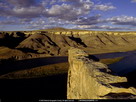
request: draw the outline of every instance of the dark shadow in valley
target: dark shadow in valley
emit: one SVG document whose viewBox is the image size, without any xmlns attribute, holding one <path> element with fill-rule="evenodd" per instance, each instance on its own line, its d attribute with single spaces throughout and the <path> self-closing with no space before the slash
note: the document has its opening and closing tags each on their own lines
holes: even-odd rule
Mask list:
<svg viewBox="0 0 136 102">
<path fill-rule="evenodd" d="M 136 89 L 136 80 L 135 82 L 136 74 L 136 70 L 131 72 L 130 72 L 126 74 L 122 75 L 122 77 L 126 77 L 127 78 L 127 82 L 121 82 L 115 83 L 111 83 L 109 84 L 115 87 L 121 87 L 126 88 L 135 87 Z"/>
<path fill-rule="evenodd" d="M 97 59 L 97 57 L 93 55 L 89 55 L 87 58 L 94 60 L 92 61 L 98 61 L 96 62 L 100 61 L 98 57 Z"/>
<path fill-rule="evenodd" d="M 79 39 L 81 38 L 69 37 L 70 39 L 80 44 L 84 47 L 87 47 L 87 45 L 81 41 L 83 40 Z"/>
<path fill-rule="evenodd" d="M 17 99 L 21 99 L 19 100 L 26 98 L 26 97 L 31 98 L 37 100 L 37 101 L 38 102 L 38 100 L 47 99 L 66 99 L 67 85 L 67 74 L 63 74 L 61 75 L 57 75 L 40 78 L 26 79 L 0 79 L 0 98 L 5 98 L 11 101 L 10 98 L 15 99 L 13 100 Z"/>
<path fill-rule="evenodd" d="M 37 50 L 35 50 L 28 48 L 15 48 L 19 50 L 20 50 L 25 53 L 31 52 L 32 53 L 38 54 Z"/>
<path fill-rule="evenodd" d="M 4 34 L 4 37 L 0 39 L 0 46 L 5 46 L 10 48 L 14 48 L 19 45 L 19 43 L 23 41 L 25 38 L 26 40 L 25 34 L 21 32 L 17 32 L 16 34 L 13 33 L 9 35 L 8 33 Z"/>
<path fill-rule="evenodd" d="M 64 56 L 62 57 L 58 56 L 60 57 L 51 57 L 37 58 L 30 59 L 24 60 L 15 61 L 4 63 L 6 64 L 1 64 L 0 67 L 0 75 L 5 74 L 9 72 L 21 70 L 35 68 L 33 67 L 38 67 L 46 65 L 55 64 L 57 63 L 68 62 L 68 57 Z"/>
<path fill-rule="evenodd" d="M 135 71 L 128 73 L 124 75 L 127 79 L 128 82 L 130 86 L 132 86 L 136 88 L 136 69 Z"/>
</svg>

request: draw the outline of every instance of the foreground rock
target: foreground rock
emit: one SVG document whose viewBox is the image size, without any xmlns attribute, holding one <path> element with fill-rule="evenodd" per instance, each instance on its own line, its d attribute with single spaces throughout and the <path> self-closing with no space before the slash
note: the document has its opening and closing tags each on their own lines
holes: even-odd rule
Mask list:
<svg viewBox="0 0 136 102">
<path fill-rule="evenodd" d="M 132 99 L 136 98 L 136 90 L 134 87 L 124 86 L 123 83 L 127 83 L 127 78 L 114 75 L 108 68 L 107 65 L 104 64 L 99 62 L 94 61 L 94 57 L 88 55 L 88 54 L 81 50 L 76 48 L 71 48 L 69 51 L 69 63 L 70 65 L 68 74 L 67 93 L 67 98 L 70 99 Z"/>
</svg>

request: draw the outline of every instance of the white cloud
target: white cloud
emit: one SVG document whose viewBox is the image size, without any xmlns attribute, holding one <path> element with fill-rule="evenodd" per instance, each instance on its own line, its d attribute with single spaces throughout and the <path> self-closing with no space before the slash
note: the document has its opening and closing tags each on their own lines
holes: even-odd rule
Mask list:
<svg viewBox="0 0 136 102">
<path fill-rule="evenodd" d="M 100 23 L 106 23 L 107 21 L 101 19 L 100 20 L 101 16 L 99 13 L 98 15 L 87 17 L 83 17 L 79 18 L 74 22 L 73 23 L 73 24 L 82 25 L 92 25 Z"/>
<path fill-rule="evenodd" d="M 22 18 L 28 18 L 39 17 L 41 15 L 42 11 L 42 7 L 38 7 L 32 6 L 27 8 L 23 7 L 19 7 L 13 8 L 14 9 L 10 12 L 12 16 L 14 16 Z"/>
<path fill-rule="evenodd" d="M 74 20 L 78 18 L 79 16 L 83 16 L 89 14 L 91 11 L 93 6 L 93 2 L 92 2 L 89 0 L 61 0 L 62 4 L 61 5 L 55 4 L 57 5 L 51 5 L 51 7 L 44 10 L 43 12 L 45 17 L 54 17 L 65 20 Z M 70 2 L 72 3 L 67 3 Z"/>
<path fill-rule="evenodd" d="M 65 11 L 70 10 L 71 9 L 71 5 L 63 4 L 61 5 L 54 5 L 49 9 L 47 9 L 48 13 L 48 14 L 58 16 L 56 15 L 61 15 L 63 13 L 67 13 Z M 69 12 L 70 11 L 68 11 L 68 12 Z"/>
<path fill-rule="evenodd" d="M 94 6 L 94 10 L 98 10 L 105 11 L 116 9 L 116 7 L 112 5 L 108 4 L 99 4 L 101 5 L 96 5 Z"/>
<path fill-rule="evenodd" d="M 106 20 L 113 23 L 111 24 L 122 25 L 127 25 L 136 26 L 136 17 L 130 16 L 117 16 L 115 17 L 109 18 Z"/>
<path fill-rule="evenodd" d="M 43 0 L 40 2 L 36 3 L 36 0 L 8 0 L 0 2 L 0 15 L 3 16 L 8 16 L 22 18 L 36 18 L 41 16 L 48 17 L 52 17 L 65 20 L 74 20 L 78 18 L 79 16 L 83 16 L 88 15 L 91 11 L 94 4 L 94 3 L 89 0 L 47 0 Z"/>
<path fill-rule="evenodd" d="M 77 25 L 79 26 L 75 26 L 75 28 L 84 29 L 97 29 L 110 30 L 133 30 L 133 28 L 125 27 L 116 27 L 105 25 L 97 26 L 99 25 Z"/>
<path fill-rule="evenodd" d="M 14 18 L 18 19 L 18 21 L 0 21 L 1 26 L 2 25 L 11 24 L 22 24 L 26 25 L 27 23 L 27 28 L 32 29 L 36 28 L 37 29 L 42 29 L 50 27 L 61 26 L 76 26 L 77 28 L 86 29 L 102 29 L 113 30 L 126 29 L 130 29 L 126 27 L 117 27 L 102 25 L 103 26 L 99 26 L 96 24 L 110 23 L 114 25 L 116 24 L 117 25 L 136 26 L 136 17 L 130 16 L 121 16 L 113 17 L 106 19 L 102 19 L 101 15 L 97 14 L 93 16 L 90 15 L 93 9 L 94 10 L 100 10 L 101 12 L 116 9 L 116 7 L 111 4 L 102 4 L 96 5 L 90 0 L 41 0 L 41 2 L 36 2 L 36 0 L 5 0 L 1 2 L 0 3 L 0 17 L 9 17 L 9 19 Z M 134 2 L 136 2 L 136 0 L 131 0 Z"/>
<path fill-rule="evenodd" d="M 17 7 L 28 7 L 36 5 L 36 0 L 4 0 L 8 2 L 6 3 L 9 3 L 9 5 L 13 5 Z"/>
<path fill-rule="evenodd" d="M 15 25 L 20 23 L 15 20 L 3 20 L 5 21 L 0 21 L 0 25 Z"/>
</svg>

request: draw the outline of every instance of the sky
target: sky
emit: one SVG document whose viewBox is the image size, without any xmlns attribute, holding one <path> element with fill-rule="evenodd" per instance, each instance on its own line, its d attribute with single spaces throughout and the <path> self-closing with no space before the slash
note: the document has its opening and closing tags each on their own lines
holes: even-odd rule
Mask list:
<svg viewBox="0 0 136 102">
<path fill-rule="evenodd" d="M 51 28 L 57 27 L 61 27 L 71 29 L 85 29 L 89 30 L 110 31 L 136 31 L 136 0 L 0 0 L 0 31 L 20 31 L 35 30 Z"/>
</svg>

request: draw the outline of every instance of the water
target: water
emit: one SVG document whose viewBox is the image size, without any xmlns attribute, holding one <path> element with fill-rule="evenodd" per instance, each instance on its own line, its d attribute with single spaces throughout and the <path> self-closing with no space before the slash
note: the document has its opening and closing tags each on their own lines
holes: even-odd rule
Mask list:
<svg viewBox="0 0 136 102">
<path fill-rule="evenodd" d="M 136 51 L 130 51 L 126 52 L 120 52 L 110 53 L 100 54 L 96 54 L 95 56 L 100 59 L 111 58 L 121 57 L 130 56 L 136 53 Z"/>
<path fill-rule="evenodd" d="M 114 63 L 110 65 L 109 66 L 110 70 L 111 69 L 119 75 L 124 75 L 128 73 L 136 70 L 136 53 L 133 54 L 129 56 L 127 56 L 120 61 L 116 63 Z"/>
<path fill-rule="evenodd" d="M 0 96 L 1 98 L 6 97 L 6 99 L 9 99 L 9 97 L 16 98 L 16 97 L 23 98 L 27 97 L 32 98 L 36 98 L 37 102 L 40 99 L 66 99 L 67 81 L 67 75 L 60 75 L 58 76 L 54 76 L 42 78 L 28 79 L 15 79 L 13 80 L 7 79 L 0 80 L 1 85 L 0 86 Z M 100 54 L 94 55 L 100 59 L 109 58 L 124 57 L 121 61 L 108 65 L 110 69 L 111 69 L 119 75 L 123 75 L 133 71 L 136 70 L 136 51 L 132 51 L 128 52 L 120 52 L 114 53 Z M 2 74 L 7 73 L 11 71 L 15 71 L 19 70 L 28 69 L 40 66 L 58 63 L 65 62 L 69 61 L 68 60 L 66 56 L 64 57 L 59 57 L 43 58 L 31 59 L 22 61 L 18 61 L 13 63 L 5 64 L 7 65 L 0 66 L 0 74 Z M 133 82 L 133 81 L 134 80 L 130 81 Z M 128 78 L 131 79 L 133 78 Z M 21 65 L 23 66 L 20 66 Z"/>
<path fill-rule="evenodd" d="M 102 54 L 94 55 L 100 59 L 110 58 L 123 57 L 125 57 L 123 59 L 118 62 L 108 65 L 108 67 L 118 75 L 124 75 L 128 73 L 136 70 L 136 51 L 131 51 L 127 52 L 122 52 L 112 53 Z"/>
<path fill-rule="evenodd" d="M 126 52 L 119 52 L 113 53 L 99 54 L 93 55 L 100 59 L 113 58 L 120 57 L 124 57 L 123 59 L 118 62 L 108 65 L 108 67 L 112 70 L 118 75 L 124 75 L 135 70 L 136 70 L 136 51 L 130 51 Z M 1 75 L 9 72 L 20 70 L 33 68 L 46 65 L 59 63 L 66 62 L 68 61 L 68 57 L 66 56 L 62 56 L 64 57 L 53 57 L 39 58 L 24 60 L 19 61 L 12 63 L 7 64 L 0 66 L 0 73 Z"/>
</svg>

